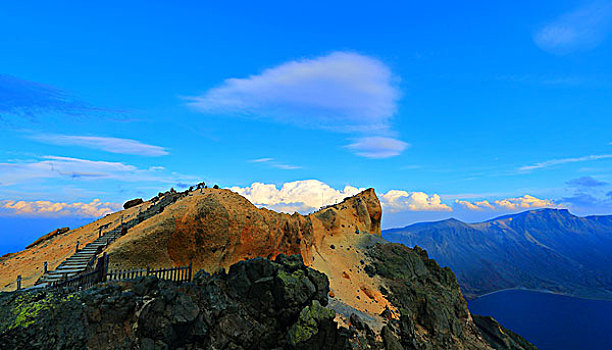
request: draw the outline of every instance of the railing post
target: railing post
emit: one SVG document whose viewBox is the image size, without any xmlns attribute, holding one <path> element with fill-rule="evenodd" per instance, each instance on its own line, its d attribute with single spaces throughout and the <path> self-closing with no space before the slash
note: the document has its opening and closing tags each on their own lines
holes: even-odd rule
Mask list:
<svg viewBox="0 0 612 350">
<path fill-rule="evenodd" d="M 75 253 L 78 252 L 79 248 L 80 241 L 79 243 L 78 239 L 76 242 Z"/>
<path fill-rule="evenodd" d="M 20 290 L 21 289 L 21 285 L 22 279 L 21 275 L 18 275 L 17 278 L 17 282 L 16 280 L 17 286 L 17 290 Z"/>
<path fill-rule="evenodd" d="M 190 261 L 188 273 L 188 282 L 191 282 L 192 274 L 192 261 Z"/>
<path fill-rule="evenodd" d="M 44 264 L 43 273 L 47 273 L 48 269 L 48 264 L 45 260 Z"/>
<path fill-rule="evenodd" d="M 100 278 L 101 282 L 105 282 L 107 281 L 108 265 L 108 257 L 106 253 L 107 252 L 104 252 L 101 258 L 102 264 L 101 262 L 100 273 Z"/>
</svg>

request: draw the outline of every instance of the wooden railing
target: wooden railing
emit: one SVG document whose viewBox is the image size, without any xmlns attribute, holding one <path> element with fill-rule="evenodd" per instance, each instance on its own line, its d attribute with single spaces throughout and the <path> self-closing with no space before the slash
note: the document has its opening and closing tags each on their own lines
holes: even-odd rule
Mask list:
<svg viewBox="0 0 612 350">
<path fill-rule="evenodd" d="M 108 257 L 105 253 L 98 261 L 97 265 L 93 270 L 87 271 L 78 275 L 51 283 L 47 286 L 51 288 L 64 287 L 69 287 L 83 289 L 91 288 L 97 284 L 104 282 L 131 279 L 147 276 L 155 276 L 160 279 L 178 282 L 190 282 L 193 276 L 192 263 L 188 265 L 178 267 L 153 269 L 149 268 L 121 269 L 108 271 Z"/>
<path fill-rule="evenodd" d="M 160 279 L 178 282 L 190 282 L 192 277 L 192 262 L 188 265 L 179 267 L 152 269 L 147 267 L 146 269 L 128 269 L 124 270 L 120 269 L 107 272 L 106 277 L 107 281 L 128 279 L 132 279 L 145 276 L 155 276 Z"/>
<path fill-rule="evenodd" d="M 71 287 L 85 289 L 89 288 L 97 284 L 105 281 L 106 277 L 108 262 L 108 257 L 105 253 L 97 262 L 96 266 L 92 270 L 88 270 L 75 276 L 69 278 L 65 277 L 61 280 L 49 283 L 48 287 L 54 288 L 59 287 Z"/>
<path fill-rule="evenodd" d="M 50 283 L 49 287 L 53 288 L 58 287 L 70 287 L 84 289 L 90 288 L 99 283 L 103 282 L 100 272 L 101 271 L 95 270 L 87 272 L 66 279 Z"/>
</svg>

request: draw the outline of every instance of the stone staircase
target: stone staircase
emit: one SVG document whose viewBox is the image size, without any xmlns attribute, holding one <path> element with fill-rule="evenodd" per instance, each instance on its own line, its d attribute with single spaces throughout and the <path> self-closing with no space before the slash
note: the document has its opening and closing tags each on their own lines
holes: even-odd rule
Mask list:
<svg viewBox="0 0 612 350">
<path fill-rule="evenodd" d="M 121 236 L 121 228 L 116 228 L 106 233 L 97 239 L 76 252 L 60 264 L 55 270 L 46 272 L 35 284 L 47 284 L 60 281 L 86 271 L 93 266 L 99 253 L 109 244 L 116 239 Z"/>
<path fill-rule="evenodd" d="M 174 192 L 166 192 L 164 195 L 152 201 L 153 204 L 149 206 L 146 210 L 139 212 L 135 218 L 126 222 L 122 222 L 118 227 L 104 233 L 98 238 L 81 249 L 77 250 L 74 254 L 61 263 L 55 270 L 46 272 L 36 283 L 36 285 L 46 285 L 66 279 L 88 271 L 94 267 L 98 256 L 102 250 L 112 242 L 120 237 L 133 227 L 139 223 L 162 212 L 168 206 L 187 194 L 187 192 L 178 193 Z"/>
</svg>

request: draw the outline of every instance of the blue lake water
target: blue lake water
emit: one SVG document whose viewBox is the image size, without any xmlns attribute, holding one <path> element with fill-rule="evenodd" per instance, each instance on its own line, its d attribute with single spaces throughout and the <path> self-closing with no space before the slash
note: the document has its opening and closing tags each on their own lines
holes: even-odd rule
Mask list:
<svg viewBox="0 0 612 350">
<path fill-rule="evenodd" d="M 503 326 L 518 333 L 534 344 L 541 350 L 612 350 L 612 301 L 589 300 L 538 292 L 519 290 L 510 290 L 494 293 L 468 302 L 468 307 L 473 314 L 494 316 Z"/>
</svg>

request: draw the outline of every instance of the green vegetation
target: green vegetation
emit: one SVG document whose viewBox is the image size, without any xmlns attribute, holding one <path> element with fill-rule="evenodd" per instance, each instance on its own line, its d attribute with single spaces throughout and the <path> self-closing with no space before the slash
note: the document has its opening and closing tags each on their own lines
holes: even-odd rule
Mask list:
<svg viewBox="0 0 612 350">
<path fill-rule="evenodd" d="M 36 320 L 40 314 L 44 312 L 48 313 L 52 312 L 55 308 L 66 302 L 78 299 L 76 294 L 63 295 L 52 293 L 38 292 L 34 293 L 30 292 L 23 292 L 16 295 L 10 302 L 8 312 L 0 323 L 0 332 L 20 328 L 26 328 L 32 325 Z"/>
<path fill-rule="evenodd" d="M 318 333 L 319 324 L 323 320 L 335 318 L 335 312 L 322 306 L 317 300 L 313 300 L 311 305 L 304 308 L 300 313 L 298 320 L 289 330 L 290 343 L 294 345 L 307 340 Z"/>
</svg>

